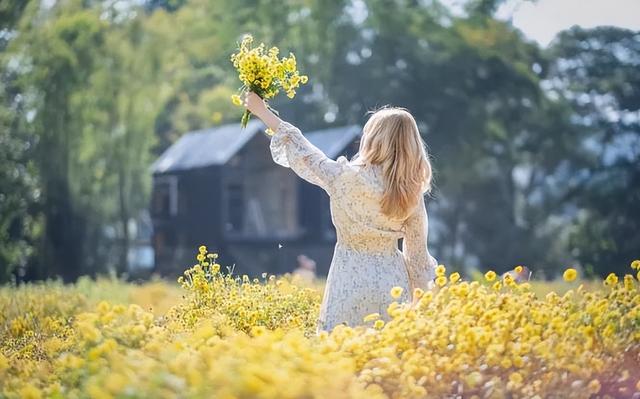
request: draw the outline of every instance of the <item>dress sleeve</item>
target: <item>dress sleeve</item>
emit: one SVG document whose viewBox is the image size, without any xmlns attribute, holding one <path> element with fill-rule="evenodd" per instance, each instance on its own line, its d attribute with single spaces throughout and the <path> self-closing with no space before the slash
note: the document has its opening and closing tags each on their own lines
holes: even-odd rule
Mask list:
<svg viewBox="0 0 640 399">
<path fill-rule="evenodd" d="M 304 137 L 299 129 L 287 122 L 282 121 L 278 126 L 270 141 L 270 149 L 273 160 L 278 164 L 282 166 L 291 168 L 295 173 L 305 180 L 322 188 L 331 195 L 333 184 L 338 176 L 343 172 L 346 167 L 347 162 L 346 158 L 340 157 L 337 162 L 329 158 L 319 149 L 310 142 Z"/>
<path fill-rule="evenodd" d="M 435 272 L 437 261 L 429 252 L 427 247 L 428 225 L 428 217 L 426 211 L 426 206 L 422 198 L 416 209 L 405 222 L 405 233 L 403 243 L 403 254 L 409 277 L 410 287 L 412 293 L 415 288 L 430 289 L 434 286 Z"/>
</svg>

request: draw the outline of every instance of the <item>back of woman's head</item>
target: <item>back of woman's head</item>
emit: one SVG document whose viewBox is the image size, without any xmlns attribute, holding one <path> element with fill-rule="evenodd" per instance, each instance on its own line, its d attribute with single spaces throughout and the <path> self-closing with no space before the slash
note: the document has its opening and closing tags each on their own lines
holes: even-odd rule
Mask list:
<svg viewBox="0 0 640 399">
<path fill-rule="evenodd" d="M 373 113 L 365 125 L 359 151 L 359 156 L 366 164 L 381 165 L 383 173 L 384 187 L 384 193 L 381 202 L 381 209 L 384 214 L 395 219 L 405 219 L 419 202 L 423 194 L 431 189 L 432 172 L 426 149 L 419 132 L 415 119 L 406 109 L 395 107 L 385 107 Z"/>
</svg>

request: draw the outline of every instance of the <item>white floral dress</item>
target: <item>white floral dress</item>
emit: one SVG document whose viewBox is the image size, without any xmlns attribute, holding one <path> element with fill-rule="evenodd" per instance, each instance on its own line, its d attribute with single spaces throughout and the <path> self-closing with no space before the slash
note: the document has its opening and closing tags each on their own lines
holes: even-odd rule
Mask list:
<svg viewBox="0 0 640 399">
<path fill-rule="evenodd" d="M 391 287 L 400 286 L 404 290 L 398 302 L 410 302 L 413 288 L 430 289 L 434 283 L 436 261 L 429 253 L 427 247 L 428 218 L 423 200 L 406 221 L 392 219 L 381 213 L 380 200 L 384 191 L 380 166 L 366 166 L 350 162 L 344 156 L 333 161 L 305 138 L 297 127 L 282 121 L 271 139 L 270 148 L 273 159 L 277 164 L 290 168 L 303 179 L 324 189 L 329 195 L 332 220 L 337 232 L 337 241 L 328 274 L 318 322 L 317 332 L 330 330 L 341 322 L 351 326 L 364 324 L 363 319 L 367 314 L 378 313 L 385 322 L 390 319 L 386 309 L 393 300 L 390 294 Z M 404 238 L 402 252 L 397 248 L 399 238 Z"/>
</svg>

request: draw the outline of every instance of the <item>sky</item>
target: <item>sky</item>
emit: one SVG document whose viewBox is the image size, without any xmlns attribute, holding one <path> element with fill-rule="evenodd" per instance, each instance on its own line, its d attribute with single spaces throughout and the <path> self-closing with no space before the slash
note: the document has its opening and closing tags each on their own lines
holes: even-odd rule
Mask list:
<svg viewBox="0 0 640 399">
<path fill-rule="evenodd" d="M 541 0 L 535 1 L 507 0 L 498 10 L 497 17 L 504 19 L 511 19 L 513 25 L 520 29 L 527 36 L 536 41 L 543 46 L 547 46 L 558 32 L 576 25 L 586 28 L 604 25 L 611 25 L 640 31 L 640 0 Z M 456 0 L 449 0 L 444 3 L 451 2 L 455 4 Z"/>
<path fill-rule="evenodd" d="M 557 33 L 576 25 L 586 28 L 591 28 L 603 25 L 609 25 L 636 30 L 640 30 L 640 0 L 507 0 L 499 8 L 496 16 L 501 19 L 511 20 L 514 26 L 520 29 L 528 37 L 536 41 L 542 46 L 547 47 Z M 444 4 L 448 5 L 456 14 L 468 0 L 439 0 Z"/>
</svg>

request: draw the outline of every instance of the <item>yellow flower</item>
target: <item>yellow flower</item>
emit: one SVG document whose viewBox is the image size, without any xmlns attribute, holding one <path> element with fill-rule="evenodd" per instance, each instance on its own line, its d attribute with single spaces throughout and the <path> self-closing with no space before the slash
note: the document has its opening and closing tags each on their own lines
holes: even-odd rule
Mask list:
<svg viewBox="0 0 640 399">
<path fill-rule="evenodd" d="M 519 274 L 520 272 L 521 274 L 523 270 L 523 266 L 519 265 L 514 268 L 514 271 Z"/>
<path fill-rule="evenodd" d="M 106 390 L 114 394 L 120 393 L 127 385 L 127 378 L 123 374 L 117 373 L 110 373 L 107 377 L 104 386 Z"/>
<path fill-rule="evenodd" d="M 201 253 L 196 256 L 196 259 L 200 262 L 204 261 L 205 257 L 205 255 Z"/>
<path fill-rule="evenodd" d="M 575 280 L 577 276 L 577 272 L 576 270 L 572 268 L 569 268 L 565 270 L 563 274 L 563 279 L 568 282 L 574 281 Z"/>
<path fill-rule="evenodd" d="M 599 380 L 595 379 L 591 381 L 590 381 L 588 385 L 589 392 L 592 394 L 596 394 L 600 391 L 601 387 Z"/>
<path fill-rule="evenodd" d="M 611 273 L 606 277 L 605 282 L 605 284 L 611 286 L 616 285 L 618 281 L 618 278 L 616 274 L 615 273 Z"/>
<path fill-rule="evenodd" d="M 254 336 L 259 336 L 263 335 L 266 331 L 266 328 L 263 326 L 253 326 L 251 329 L 251 335 Z"/>
<path fill-rule="evenodd" d="M 391 289 L 390 293 L 392 297 L 392 298 L 396 299 L 400 297 L 403 291 L 403 288 L 398 286 L 396 286 Z"/>
<path fill-rule="evenodd" d="M 289 98 L 293 98 L 299 86 L 308 82 L 308 76 L 300 74 L 298 70 L 295 55 L 290 52 L 288 57 L 278 58 L 280 50 L 276 47 L 272 47 L 267 50 L 265 44 L 261 43 L 256 47 L 252 47 L 253 39 L 250 35 L 239 44 L 237 52 L 231 55 L 230 59 L 238 73 L 238 77 L 243 85 L 239 90 L 242 92 L 249 89 L 261 96 L 264 100 L 268 100 L 276 96 L 280 90 L 284 91 Z M 242 126 L 245 127 L 251 114 L 245 111 L 241 120 Z M 241 105 L 241 98 L 236 94 L 231 97 L 234 104 Z"/>
<path fill-rule="evenodd" d="M 0 352 L 0 373 L 9 368 L 9 362 L 7 358 Z"/>
<path fill-rule="evenodd" d="M 438 276 L 435 281 L 437 285 L 441 287 L 445 285 L 447 282 L 447 278 L 444 276 Z"/>
<path fill-rule="evenodd" d="M 31 385 L 25 385 L 24 387 L 20 389 L 19 393 L 21 398 L 26 399 L 39 399 L 43 396 L 42 395 L 41 391 L 37 388 Z"/>
<path fill-rule="evenodd" d="M 523 378 L 521 374 L 517 372 L 514 372 L 509 375 L 509 381 L 517 385 L 521 384 L 523 380 Z"/>
<path fill-rule="evenodd" d="M 500 281 L 496 281 L 493 285 L 493 287 L 492 285 L 493 290 L 497 291 L 501 289 L 502 285 Z"/>
<path fill-rule="evenodd" d="M 640 270 L 640 260 L 635 260 L 631 262 L 631 267 L 632 269 L 636 269 Z"/>
<path fill-rule="evenodd" d="M 238 106 L 242 105 L 242 100 L 239 95 L 235 94 L 231 96 L 231 99 L 234 105 Z"/>
<path fill-rule="evenodd" d="M 439 276 L 444 276 L 446 271 L 446 269 L 444 265 L 438 265 L 435 270 L 436 275 Z"/>
<path fill-rule="evenodd" d="M 457 282 L 460 278 L 460 274 L 457 272 L 455 272 L 451 274 L 450 277 L 449 276 L 451 282 L 453 283 Z"/>
<path fill-rule="evenodd" d="M 484 274 L 485 278 L 485 279 L 490 282 L 495 280 L 496 276 L 496 274 L 494 271 L 490 270 Z"/>
<path fill-rule="evenodd" d="M 207 250 L 206 246 L 202 245 L 199 248 L 199 252 L 200 254 L 204 254 L 208 251 Z"/>
<path fill-rule="evenodd" d="M 380 318 L 380 314 L 378 313 L 372 313 L 364 317 L 363 321 L 366 322 L 368 322 L 376 320 Z"/>
<path fill-rule="evenodd" d="M 125 395 L 135 396 L 164 389 L 167 381 L 148 379 L 130 382 L 131 371 L 137 369 L 175 376 L 178 390 L 185 384 L 195 391 L 206 391 L 211 380 L 226 388 L 218 393 L 233 397 L 253 396 L 267 385 L 276 391 L 288 388 L 292 381 L 306 381 L 291 388 L 300 396 L 328 397 L 339 387 L 356 399 L 382 398 L 385 386 L 402 391 L 397 397 L 449 397 L 457 395 L 454 380 L 464 384 L 469 398 L 513 396 L 534 398 L 606 395 L 606 382 L 594 379 L 607 373 L 582 374 L 582 370 L 613 370 L 620 361 L 610 353 L 624 349 L 634 360 L 638 355 L 640 333 L 636 327 L 638 282 L 629 274 L 617 276 L 624 285 L 602 290 L 586 282 L 560 296 L 554 289 L 556 284 L 533 283 L 547 294 L 523 290 L 527 282 L 507 290 L 507 278 L 495 277 L 493 282 L 480 281 L 447 283 L 455 274 L 439 276 L 445 283 L 442 289 L 411 288 L 420 301 L 414 308 L 393 300 L 387 309 L 391 322 L 380 309 L 363 317 L 365 322 L 353 327 L 336 327 L 332 332 L 322 331 L 314 338 L 322 296 L 316 288 L 298 287 L 289 277 L 264 274 L 260 280 L 234 273 L 213 273 L 202 263 L 186 270 L 181 279 L 183 299 L 167 309 L 158 310 L 159 301 L 166 302 L 166 293 L 177 294 L 173 285 L 157 280 L 138 285 L 100 280 L 67 285 L 52 282 L 4 287 L 0 291 L 0 323 L 6 325 L 6 339 L 0 339 L 0 380 L 5 383 L 0 397 L 79 397 L 106 398 Z M 632 368 L 621 367 L 611 388 L 625 397 L 640 389 L 640 383 Z M 97 289 L 96 304 L 77 291 L 83 291 Z M 78 372 L 92 376 L 84 384 L 73 384 Z M 111 301 L 124 299 L 111 293 L 125 293 L 130 302 L 125 306 Z M 375 389 L 361 392 L 352 383 L 367 384 Z M 575 342 L 581 342 L 581 356 L 575 357 Z M 481 367 L 461 374 L 469 365 Z M 105 293 L 113 298 L 100 302 Z M 557 375 L 566 376 L 559 385 Z M 537 365 L 543 359 L 544 370 Z"/>
</svg>

